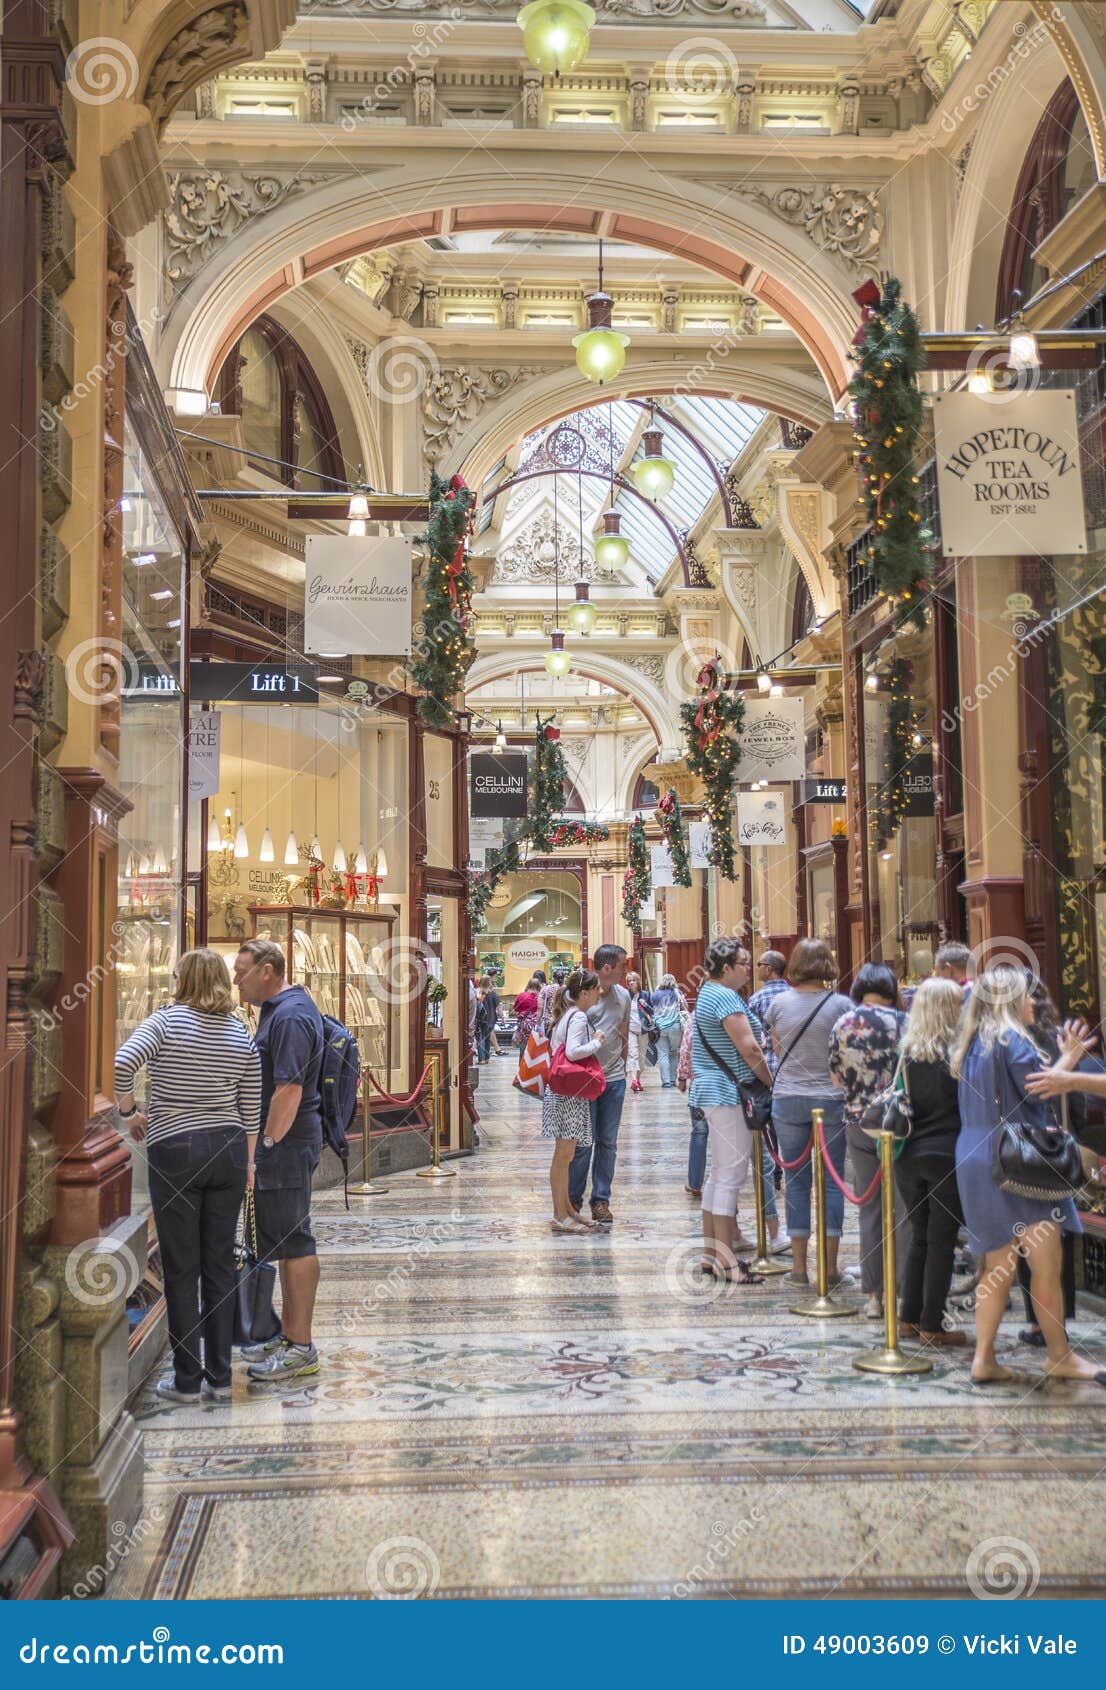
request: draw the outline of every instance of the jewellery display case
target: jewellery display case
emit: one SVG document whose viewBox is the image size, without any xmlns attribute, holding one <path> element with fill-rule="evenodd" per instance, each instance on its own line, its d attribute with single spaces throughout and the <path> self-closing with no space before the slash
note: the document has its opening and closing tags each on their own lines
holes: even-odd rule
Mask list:
<svg viewBox="0 0 1106 1690">
<path fill-rule="evenodd" d="M 398 912 L 387 907 L 377 910 L 328 910 L 310 906 L 250 905 L 255 937 L 270 938 L 284 948 L 288 981 L 303 985 L 321 1012 L 339 1019 L 357 1039 L 362 1064 L 387 1088 L 392 1066 L 393 1027 L 398 1011 L 390 965 L 392 928 Z"/>
<path fill-rule="evenodd" d="M 173 970 L 177 955 L 178 917 L 153 913 L 120 911 L 116 918 L 117 1031 L 118 1043 L 123 1043 L 147 1017 L 171 998 Z"/>
</svg>

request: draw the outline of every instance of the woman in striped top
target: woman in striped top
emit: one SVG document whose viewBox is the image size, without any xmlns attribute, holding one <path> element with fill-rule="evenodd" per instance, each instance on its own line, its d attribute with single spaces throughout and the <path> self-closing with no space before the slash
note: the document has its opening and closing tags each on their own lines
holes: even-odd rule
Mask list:
<svg viewBox="0 0 1106 1690">
<path fill-rule="evenodd" d="M 204 949 L 187 952 L 177 964 L 174 1001 L 145 1020 L 117 1053 L 115 1064 L 116 1104 L 135 1142 L 147 1141 L 150 1191 L 161 1255 L 174 1374 L 160 1381 L 157 1394 L 170 1402 L 199 1402 L 202 1388 L 218 1400 L 230 1399 L 236 1278 L 234 1255 L 235 1230 L 260 1127 L 261 1065 L 251 1034 L 234 1013 L 231 982 L 225 962 L 217 953 Z M 137 1073 L 145 1067 L 149 1076 L 149 1101 L 139 1110 L 133 1094 Z"/>
</svg>

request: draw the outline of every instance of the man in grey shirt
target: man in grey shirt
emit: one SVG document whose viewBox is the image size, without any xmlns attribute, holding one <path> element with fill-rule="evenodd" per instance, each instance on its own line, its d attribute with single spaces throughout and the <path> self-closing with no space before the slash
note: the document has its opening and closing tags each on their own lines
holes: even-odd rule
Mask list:
<svg viewBox="0 0 1106 1690">
<path fill-rule="evenodd" d="M 626 1069 L 631 1001 L 630 994 L 621 983 L 628 961 L 627 951 L 618 945 L 604 944 L 598 948 L 592 962 L 600 980 L 601 996 L 588 1014 L 589 1025 L 606 1035 L 597 1055 L 606 1075 L 606 1090 L 590 1104 L 592 1143 L 578 1147 L 569 1170 L 569 1195 L 572 1208 L 578 1213 L 582 1207 L 590 1168 L 592 1173 L 591 1216 L 601 1227 L 613 1224 L 610 1197 L 616 1161 L 618 1134 L 626 1086 Z"/>
</svg>

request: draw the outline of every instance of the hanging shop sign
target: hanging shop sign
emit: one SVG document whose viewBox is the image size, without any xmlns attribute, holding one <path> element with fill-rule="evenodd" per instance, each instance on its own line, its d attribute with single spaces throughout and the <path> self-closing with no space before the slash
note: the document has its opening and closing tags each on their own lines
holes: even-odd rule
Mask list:
<svg viewBox="0 0 1106 1690">
<path fill-rule="evenodd" d="M 689 858 L 691 869 L 709 869 L 710 865 L 708 854 L 710 838 L 709 823 L 705 821 L 691 821 L 688 828 Z"/>
<path fill-rule="evenodd" d="M 503 845 L 504 841 L 504 826 L 502 820 L 490 818 L 470 819 L 469 830 L 469 867 L 482 870 L 486 865 L 486 853 Z"/>
<path fill-rule="evenodd" d="M 473 752 L 470 761 L 470 815 L 474 818 L 517 818 L 526 816 L 528 807 L 527 790 L 527 754 L 523 751 L 501 753 Z"/>
<path fill-rule="evenodd" d="M 650 845 L 650 871 L 651 883 L 654 889 L 672 888 L 677 885 L 670 851 L 667 845 L 662 843 Z"/>
<path fill-rule="evenodd" d="M 550 954 L 547 947 L 538 940 L 526 939 L 518 939 L 508 944 L 504 953 L 507 964 L 515 968 L 526 970 L 544 969 L 548 962 Z"/>
<path fill-rule="evenodd" d="M 221 719 L 218 711 L 198 711 L 190 714 L 188 736 L 188 783 L 190 800 L 199 801 L 213 797 L 220 791 L 220 733 Z"/>
<path fill-rule="evenodd" d="M 997 556 L 1073 554 L 1087 550 L 1077 413 L 1074 390 L 1039 390 L 985 394 L 953 393 L 934 396 L 935 447 L 943 549 L 946 556 Z"/>
<path fill-rule="evenodd" d="M 934 759 L 932 753 L 918 753 L 910 758 L 905 765 L 901 777 L 901 789 L 903 797 L 903 815 L 910 817 L 930 817 L 934 815 Z"/>
<path fill-rule="evenodd" d="M 313 535 L 306 538 L 305 609 L 304 648 L 316 654 L 396 656 L 410 654 L 412 634 L 412 568 L 410 539 L 391 536 L 360 538 L 341 535 Z"/>
<path fill-rule="evenodd" d="M 319 698 L 316 667 L 308 664 L 214 662 L 197 659 L 189 664 L 189 690 L 192 704 L 204 704 L 218 701 L 270 705 L 277 703 L 317 704 Z M 144 696 L 180 697 L 178 677 L 151 663 L 140 662 L 128 676 L 122 696 L 133 699 Z"/>
<path fill-rule="evenodd" d="M 741 760 L 736 771 L 736 780 L 741 784 L 759 780 L 783 781 L 804 779 L 806 772 L 806 759 L 804 705 L 802 699 L 747 699 L 741 735 Z"/>
<path fill-rule="evenodd" d="M 829 804 L 840 805 L 846 803 L 846 781 L 842 778 L 816 776 L 806 778 L 803 784 L 802 804 L 806 805 L 821 804 Z"/>
<path fill-rule="evenodd" d="M 784 797 L 780 792 L 739 793 L 737 804 L 738 826 L 738 843 L 743 846 L 785 846 L 788 842 L 788 824 Z"/>
</svg>

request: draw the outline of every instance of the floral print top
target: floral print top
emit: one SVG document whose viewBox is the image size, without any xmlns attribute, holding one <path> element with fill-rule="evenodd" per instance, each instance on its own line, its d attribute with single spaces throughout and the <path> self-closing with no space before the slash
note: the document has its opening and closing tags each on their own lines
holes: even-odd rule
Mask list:
<svg viewBox="0 0 1106 1690">
<path fill-rule="evenodd" d="M 897 1060 L 898 1048 L 906 1018 L 901 1012 L 880 1005 L 859 1005 L 839 1016 L 830 1032 L 829 1071 L 843 1088 L 846 1121 L 858 1122 L 869 1104 L 891 1084 Z"/>
</svg>

